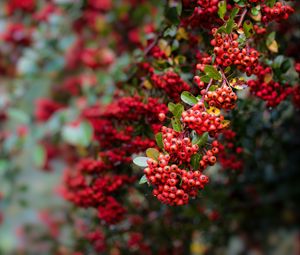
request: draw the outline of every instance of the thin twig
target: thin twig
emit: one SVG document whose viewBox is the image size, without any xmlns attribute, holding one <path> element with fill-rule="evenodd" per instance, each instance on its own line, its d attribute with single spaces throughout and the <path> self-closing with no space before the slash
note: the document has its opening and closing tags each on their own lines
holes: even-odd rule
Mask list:
<svg viewBox="0 0 300 255">
<path fill-rule="evenodd" d="M 247 11 L 246 7 L 243 11 L 243 12 L 238 23 L 238 29 L 240 27 L 244 19 L 247 12 Z"/>
<path fill-rule="evenodd" d="M 206 94 L 208 92 L 210 87 L 211 87 L 213 80 L 212 78 L 211 78 L 208 85 L 207 84 L 206 90 Z"/>
</svg>

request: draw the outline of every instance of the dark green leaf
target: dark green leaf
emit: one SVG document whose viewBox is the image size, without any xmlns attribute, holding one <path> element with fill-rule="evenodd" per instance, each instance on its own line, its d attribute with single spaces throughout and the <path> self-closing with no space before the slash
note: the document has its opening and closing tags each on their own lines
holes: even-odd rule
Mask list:
<svg viewBox="0 0 300 255">
<path fill-rule="evenodd" d="M 179 24 L 180 20 L 178 15 L 178 11 L 176 6 L 172 6 L 174 7 L 170 7 L 166 9 L 165 16 L 172 24 L 177 25 Z"/>
<path fill-rule="evenodd" d="M 192 140 L 193 145 L 194 144 L 196 144 L 200 147 L 204 145 L 205 145 L 206 141 L 207 143 L 208 137 L 208 132 L 206 132 L 201 136 L 200 136 L 197 134 L 195 134 Z"/>
<path fill-rule="evenodd" d="M 273 64 L 273 68 L 275 69 L 279 69 L 283 63 L 284 61 L 284 57 L 283 55 L 279 55 L 274 59 Z"/>
<path fill-rule="evenodd" d="M 196 97 L 189 92 L 187 91 L 185 91 L 181 93 L 181 100 L 185 103 L 192 106 L 196 104 L 198 101 Z"/>
<path fill-rule="evenodd" d="M 281 66 L 281 69 L 283 73 L 287 72 L 291 67 L 292 66 L 291 61 L 290 59 L 286 59 L 286 61 L 285 59 Z"/>
</svg>

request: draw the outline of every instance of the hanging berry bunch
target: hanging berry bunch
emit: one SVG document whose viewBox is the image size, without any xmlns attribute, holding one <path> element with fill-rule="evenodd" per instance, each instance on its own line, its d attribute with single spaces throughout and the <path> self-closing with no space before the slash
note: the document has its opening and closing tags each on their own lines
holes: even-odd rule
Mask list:
<svg viewBox="0 0 300 255">
<path fill-rule="evenodd" d="M 198 1 L 197 4 L 188 0 L 185 4 L 195 8 L 189 19 L 184 19 L 182 24 L 187 28 L 195 26 L 196 21 L 201 21 L 203 16 L 214 17 L 214 23 L 219 25 L 211 29 L 211 54 L 205 53 L 198 53 L 193 80 L 201 92 L 195 93 L 196 90 L 183 91 L 180 97 L 184 104 L 178 103 L 175 96 L 169 96 L 175 101 L 168 104 L 170 114 L 160 113 L 159 118 L 162 122 L 170 123 L 172 127 L 163 126 L 160 133 L 156 133 L 157 148 L 151 148 L 146 151 L 147 157 L 138 157 L 133 160 L 135 164 L 144 167 L 144 175 L 139 183 L 147 183 L 153 187 L 153 195 L 163 203 L 170 205 L 182 205 L 187 204 L 190 198 L 195 198 L 200 190 L 207 184 L 209 178 L 202 173 L 210 166 L 216 164 L 219 152 L 221 163 L 225 168 L 241 169 L 243 161 L 230 162 L 236 158 L 227 156 L 227 149 L 239 154 L 243 151 L 240 147 L 235 148 L 232 137 L 223 144 L 219 143 L 220 137 L 228 137 L 235 133 L 226 129 L 230 122 L 225 118 L 229 111 L 237 108 L 238 97 L 237 92 L 249 86 L 251 91 L 268 102 L 267 106 L 275 106 L 288 96 L 293 91 L 272 80 L 268 80 L 271 76 L 270 72 L 271 68 L 263 69 L 260 61 L 261 55 L 258 50 L 252 46 L 256 35 L 266 32 L 257 15 L 263 15 L 262 22 L 287 18 L 293 12 L 291 7 L 284 8 L 279 2 L 273 6 L 261 5 L 261 1 L 244 1 L 239 5 L 231 5 L 224 1 Z M 275 51 L 277 46 L 275 38 L 269 36 L 267 46 L 270 51 Z M 166 90 L 165 85 L 160 85 L 164 81 L 156 81 L 157 86 Z M 257 75 L 257 80 L 244 79 L 252 75 Z M 247 17 L 252 17 L 256 24 L 251 22 Z M 153 73 L 152 77 L 159 77 Z M 217 12 L 219 17 L 214 16 Z"/>
</svg>

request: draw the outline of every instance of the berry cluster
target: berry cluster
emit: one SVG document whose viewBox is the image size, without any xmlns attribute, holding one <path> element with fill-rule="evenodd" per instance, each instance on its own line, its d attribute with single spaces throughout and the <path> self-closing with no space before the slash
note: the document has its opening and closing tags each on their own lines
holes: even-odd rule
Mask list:
<svg viewBox="0 0 300 255">
<path fill-rule="evenodd" d="M 226 85 L 223 85 L 223 86 L 219 88 L 214 91 L 208 91 L 208 92 L 204 94 L 204 99 L 209 105 L 210 106 L 224 109 L 229 110 L 234 108 L 236 104 L 237 98 L 237 97 L 236 93 L 234 93 L 231 87 Z"/>
<path fill-rule="evenodd" d="M 218 159 L 223 169 L 240 170 L 242 170 L 243 166 L 243 161 L 241 158 L 241 156 L 243 152 L 243 148 L 239 146 L 236 145 L 237 141 L 235 132 L 231 130 L 224 130 L 222 133 L 224 141 L 219 146 L 220 154 L 219 152 Z"/>
<path fill-rule="evenodd" d="M 9 0 L 11 1 L 7 1 L 6 6 L 5 5 L 6 9 L 8 15 L 11 15 L 18 11 L 21 11 L 31 13 L 33 12 L 36 6 L 36 1 L 34 0 L 25 0 L 21 1 L 17 0 Z"/>
<path fill-rule="evenodd" d="M 94 48 L 85 48 L 81 53 L 81 60 L 83 64 L 93 69 L 103 68 L 107 68 L 109 66 L 114 62 L 115 58 L 114 52 L 107 48 L 100 48 L 102 49 Z"/>
<path fill-rule="evenodd" d="M 153 73 L 150 78 L 154 85 L 156 87 L 164 90 L 168 96 L 176 102 L 180 101 L 180 94 L 184 91 L 188 91 L 190 90 L 190 86 L 183 80 L 181 78 L 177 73 L 170 71 L 169 71 L 162 75 L 155 74 Z"/>
<path fill-rule="evenodd" d="M 79 161 L 74 169 L 66 169 L 64 179 L 65 185 L 62 190 L 62 194 L 67 200 L 71 201 L 78 206 L 86 208 L 89 207 L 94 207 L 98 208 L 98 217 L 109 224 L 114 224 L 122 219 L 123 215 L 126 211 L 112 196 L 127 185 L 135 181 L 135 178 L 132 178 L 127 175 L 114 175 L 108 173 L 108 165 L 101 161 L 90 159 L 84 159 Z"/>
<path fill-rule="evenodd" d="M 265 78 L 272 75 L 272 69 L 268 67 L 264 68 L 260 67 L 260 71 L 257 75 L 257 79 L 255 80 L 249 80 L 247 83 L 250 88 L 250 91 L 258 97 L 262 99 L 267 102 L 267 106 L 270 107 L 275 107 L 289 95 L 292 93 L 292 88 L 287 85 L 289 84 L 281 84 L 277 82 L 272 79 L 269 80 Z"/>
<path fill-rule="evenodd" d="M 199 167 L 202 171 L 206 169 L 209 165 L 211 166 L 215 164 L 216 162 L 216 156 L 219 152 L 220 144 L 217 140 L 214 140 L 211 144 L 211 149 L 206 150 L 199 163 Z"/>
<path fill-rule="evenodd" d="M 26 27 L 21 23 L 11 23 L 7 25 L 6 29 L 0 36 L 0 40 L 2 40 L 8 43 L 12 44 L 16 46 L 29 46 L 32 42 L 32 30 L 27 27 Z"/>
<path fill-rule="evenodd" d="M 266 6 L 268 5 L 263 5 L 262 10 L 262 21 L 265 22 L 275 21 L 279 21 L 283 19 L 286 20 L 294 11 L 294 10 L 291 6 L 287 5 L 284 5 L 280 2 L 276 2 L 274 6 L 272 7 Z"/>
<path fill-rule="evenodd" d="M 293 92 L 293 102 L 296 108 L 300 109 L 300 86 L 298 85 L 294 87 Z"/>
<path fill-rule="evenodd" d="M 217 32 L 217 29 L 213 28 L 212 32 L 215 38 L 211 41 L 211 45 L 214 46 L 214 53 L 216 54 L 216 58 L 215 62 L 220 66 L 227 67 L 232 65 L 236 65 L 238 69 L 244 72 L 249 76 L 252 74 L 257 72 L 257 68 L 259 55 L 258 51 L 254 49 L 247 46 L 241 49 L 238 41 L 238 34 L 234 32 L 230 34 L 222 34 Z"/>
<path fill-rule="evenodd" d="M 194 130 L 200 135 L 208 131 L 210 135 L 213 136 L 224 128 L 221 122 L 225 119 L 222 115 L 218 116 L 211 114 L 207 113 L 203 102 L 198 102 L 198 103 L 193 106 L 193 107 L 182 113 L 182 119 L 185 124 L 190 128 Z"/>
<path fill-rule="evenodd" d="M 218 20 L 217 14 L 218 10 L 218 5 L 220 1 L 221 0 L 199 0 L 195 1 L 184 1 L 184 4 L 187 9 L 193 8 L 193 12 L 191 16 L 188 19 L 184 20 L 183 24 L 187 26 L 196 27 L 202 26 L 205 27 L 209 27 Z M 230 5 L 228 5 L 228 8 L 230 8 Z"/>
<path fill-rule="evenodd" d="M 105 204 L 101 204 L 98 208 L 98 217 L 106 222 L 106 223 L 111 224 L 115 224 L 121 221 L 124 217 L 124 215 L 126 212 L 125 208 L 111 196 L 109 196 L 108 198 L 107 196 L 106 202 Z"/>
<path fill-rule="evenodd" d="M 197 153 L 197 152 L 199 148 L 197 144 L 193 145 L 189 137 L 184 137 L 184 134 L 177 132 L 170 128 L 168 128 L 164 126 L 163 128 L 162 126 L 162 133 L 164 148 L 169 154 L 172 158 L 179 159 L 181 163 L 182 162 L 190 162 L 191 156 Z"/>
<path fill-rule="evenodd" d="M 105 236 L 103 232 L 99 230 L 95 230 L 95 231 L 87 233 L 86 235 L 86 239 L 91 242 L 95 250 L 95 251 L 100 252 L 104 252 L 106 249 L 106 243 Z"/>
<path fill-rule="evenodd" d="M 181 169 L 176 165 L 174 164 L 170 166 L 168 164 L 170 159 L 170 155 L 166 154 L 167 155 L 160 154 L 157 161 L 153 159 L 148 159 L 148 167 L 143 170 L 150 184 L 154 185 L 153 195 L 159 200 L 163 203 L 174 206 L 175 205 L 183 205 L 188 203 L 190 197 L 195 198 L 199 190 L 204 188 L 204 186 L 208 181 L 208 177 L 204 175 L 199 171 L 189 171 Z"/>
<path fill-rule="evenodd" d="M 63 107 L 61 104 L 54 101 L 50 99 L 44 98 L 39 98 L 39 99 L 35 101 L 35 117 L 37 121 L 44 122 L 48 120 L 54 113 Z"/>
</svg>

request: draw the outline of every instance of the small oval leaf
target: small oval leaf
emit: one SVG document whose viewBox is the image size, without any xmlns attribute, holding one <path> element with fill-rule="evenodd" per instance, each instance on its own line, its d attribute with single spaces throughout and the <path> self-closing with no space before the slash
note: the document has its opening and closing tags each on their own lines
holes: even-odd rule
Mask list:
<svg viewBox="0 0 300 255">
<path fill-rule="evenodd" d="M 223 77 L 221 75 L 214 66 L 208 65 L 207 64 L 204 68 L 204 71 L 206 75 L 215 80 L 219 80 Z"/>
<path fill-rule="evenodd" d="M 156 134 L 155 137 L 156 142 L 159 148 L 163 148 L 165 146 L 163 144 L 162 133 L 160 132 Z"/>
<path fill-rule="evenodd" d="M 136 157 L 135 159 L 134 157 L 133 163 L 138 166 L 142 167 L 146 167 L 148 166 L 147 161 L 149 158 L 147 157 Z"/>
<path fill-rule="evenodd" d="M 148 148 L 146 151 L 146 153 L 147 157 L 157 160 L 159 155 L 159 151 L 157 149 L 153 148 Z"/>
<path fill-rule="evenodd" d="M 192 106 L 196 104 L 198 101 L 196 97 L 189 92 L 187 91 L 185 91 L 181 93 L 181 100 L 185 103 Z"/>
<path fill-rule="evenodd" d="M 139 181 L 139 184 L 143 184 L 148 182 L 147 178 L 144 174 Z"/>
<path fill-rule="evenodd" d="M 178 132 L 179 132 L 183 129 L 181 127 L 181 123 L 180 120 L 178 118 L 172 117 L 171 119 L 171 123 L 174 130 Z"/>
<path fill-rule="evenodd" d="M 200 137 L 197 133 L 196 133 L 192 140 L 192 144 L 196 144 L 200 147 L 201 147 L 206 144 L 206 143 L 208 139 L 208 132 L 203 133 Z"/>
</svg>

